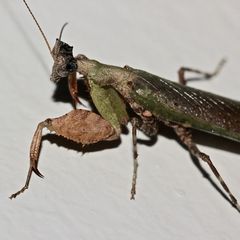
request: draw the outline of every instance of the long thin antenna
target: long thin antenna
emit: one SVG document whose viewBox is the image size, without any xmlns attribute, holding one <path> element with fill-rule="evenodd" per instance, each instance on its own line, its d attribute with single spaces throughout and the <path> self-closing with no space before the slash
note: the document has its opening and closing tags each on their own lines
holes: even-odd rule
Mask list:
<svg viewBox="0 0 240 240">
<path fill-rule="evenodd" d="M 59 37 L 59 40 L 61 40 L 62 34 L 64 29 L 68 23 L 67 22 L 65 23 L 64 24 L 61 29 Z"/>
<path fill-rule="evenodd" d="M 41 33 L 41 35 L 42 35 L 47 46 L 49 50 L 51 55 L 52 55 L 51 48 L 49 43 L 44 33 L 39 24 L 30 8 L 25 0 L 23 0 L 23 1 L 32 17 L 36 24 L 38 28 Z"/>
</svg>

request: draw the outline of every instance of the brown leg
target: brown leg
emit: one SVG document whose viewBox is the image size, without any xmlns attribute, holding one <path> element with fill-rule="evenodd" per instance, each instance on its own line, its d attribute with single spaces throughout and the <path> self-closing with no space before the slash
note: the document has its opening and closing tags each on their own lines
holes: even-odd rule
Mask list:
<svg viewBox="0 0 240 240">
<path fill-rule="evenodd" d="M 183 85 L 186 85 L 187 81 L 185 76 L 185 72 L 189 72 L 199 74 L 203 76 L 204 78 L 209 79 L 215 76 L 219 73 L 226 61 L 225 59 L 222 59 L 217 66 L 215 70 L 211 73 L 203 71 L 202 71 L 195 69 L 185 67 L 181 67 L 178 72 L 179 83 Z"/>
<path fill-rule="evenodd" d="M 24 187 L 17 192 L 11 195 L 10 199 L 16 198 L 20 194 L 24 192 L 29 186 L 30 180 L 33 172 L 40 177 L 44 177 L 39 171 L 37 167 L 38 164 L 42 138 L 42 131 L 45 126 L 48 130 L 53 131 L 58 135 L 84 145 L 96 143 L 102 141 L 110 141 L 119 138 L 119 136 L 111 125 L 99 115 L 89 111 L 81 109 L 77 109 L 79 110 L 74 110 L 60 117 L 51 119 L 47 119 L 39 124 L 34 134 L 31 145 L 30 150 L 30 164 L 26 181 Z"/>
<path fill-rule="evenodd" d="M 76 105 L 77 103 L 81 104 L 81 103 L 78 97 L 77 81 L 76 74 L 76 72 L 72 73 L 70 73 L 68 77 L 68 85 L 70 94 L 73 100 L 73 105 L 75 110 L 76 109 Z"/>
<path fill-rule="evenodd" d="M 46 121 L 39 123 L 37 128 L 34 134 L 31 145 L 30 150 L 30 164 L 26 181 L 24 186 L 18 191 L 10 196 L 10 199 L 16 198 L 19 194 L 23 193 L 24 191 L 28 189 L 32 174 L 32 172 L 35 172 L 39 177 L 43 177 L 43 176 L 39 171 L 37 167 L 38 163 L 38 159 L 40 151 L 41 142 L 42 136 L 42 130 L 45 126 L 46 123 L 47 125 L 47 119 Z"/>
<path fill-rule="evenodd" d="M 138 166 L 139 166 L 137 158 L 138 157 L 137 148 L 137 142 L 136 131 L 137 127 L 136 126 L 136 122 L 134 118 L 131 122 L 132 124 L 132 135 L 133 151 L 133 170 L 132 183 L 131 194 L 131 198 L 129 199 L 133 200 L 135 199 L 136 191 L 137 172 Z"/>
<path fill-rule="evenodd" d="M 189 130 L 185 128 L 178 125 L 172 125 L 173 128 L 180 139 L 187 147 L 192 156 L 202 160 L 207 163 L 210 168 L 220 183 L 229 196 L 233 205 L 240 211 L 240 206 L 237 201 L 237 200 L 231 192 L 221 176 L 211 160 L 209 156 L 199 150 L 196 145 L 192 140 L 192 136 Z"/>
</svg>

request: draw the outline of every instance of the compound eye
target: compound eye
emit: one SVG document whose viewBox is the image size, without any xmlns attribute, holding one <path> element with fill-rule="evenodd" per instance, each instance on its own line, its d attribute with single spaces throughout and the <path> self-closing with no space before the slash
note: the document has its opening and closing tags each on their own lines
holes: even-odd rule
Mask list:
<svg viewBox="0 0 240 240">
<path fill-rule="evenodd" d="M 66 70 L 70 72 L 75 71 L 77 68 L 77 64 L 74 62 L 70 62 L 66 64 Z"/>
</svg>

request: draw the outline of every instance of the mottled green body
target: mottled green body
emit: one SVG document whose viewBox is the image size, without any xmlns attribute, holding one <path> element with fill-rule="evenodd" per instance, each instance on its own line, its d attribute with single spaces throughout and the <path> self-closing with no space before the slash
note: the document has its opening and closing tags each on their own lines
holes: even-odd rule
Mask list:
<svg viewBox="0 0 240 240">
<path fill-rule="evenodd" d="M 149 111 L 158 120 L 165 122 L 176 123 L 188 128 L 193 128 L 240 142 L 240 102 L 219 96 L 211 93 L 185 86 L 179 84 L 159 77 L 144 71 L 135 69 L 129 67 L 123 68 L 102 64 L 93 60 L 86 59 L 78 61 L 78 67 L 81 71 L 90 73 L 85 75 L 91 79 L 94 75 L 94 82 L 100 86 L 109 86 L 118 91 L 125 101 L 129 103 L 132 108 L 137 114 L 141 116 L 145 110 Z"/>
</svg>

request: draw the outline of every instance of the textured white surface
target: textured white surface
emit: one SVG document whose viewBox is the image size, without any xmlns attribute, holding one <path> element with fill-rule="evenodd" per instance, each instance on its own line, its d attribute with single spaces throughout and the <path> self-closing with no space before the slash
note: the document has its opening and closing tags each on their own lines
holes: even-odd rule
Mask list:
<svg viewBox="0 0 240 240">
<path fill-rule="evenodd" d="M 130 134 L 123 135 L 121 144 L 117 147 L 85 154 L 44 141 L 40 159 L 39 168 L 45 176 L 44 180 L 33 176 L 29 191 L 11 201 L 7 197 L 24 183 L 28 164 L 28 152 L 32 135 L 38 122 L 47 118 L 61 115 L 71 110 L 70 104 L 55 102 L 51 97 L 55 88 L 49 80 L 52 61 L 47 49 L 32 20 L 21 1 L 12 1 L 2 0 L 0 4 L 0 26 L 1 32 L 0 77 L 1 81 L 0 94 L 1 109 L 0 114 L 1 123 L 0 128 L 0 229 L 1 239 L 59 239 L 139 239 L 238 239 L 240 232 L 240 215 L 202 175 L 192 162 L 187 152 L 175 140 L 160 136 L 157 143 L 153 146 L 139 145 L 139 159 L 140 163 L 136 201 L 130 201 L 129 196 L 132 168 L 131 141 Z M 122 66 L 126 64 L 152 72 L 176 81 L 178 68 L 183 65 L 211 70 L 223 55 L 228 58 L 228 62 L 222 73 L 212 81 L 193 82 L 191 85 L 230 97 L 239 99 L 240 53 L 240 2 L 236 0 L 218 0 L 202 1 L 193 0 L 174 1 L 160 0 L 84 1 L 63 0 L 53 1 L 28 1 L 52 45 L 64 21 L 70 22 L 63 35 L 63 40 L 74 46 L 74 54 L 81 53 L 106 63 Z M 205 146 L 199 146 L 211 157 L 234 193 L 240 200 L 240 158 L 238 149 L 240 145 L 203 135 L 201 139 Z M 211 175 L 212 179 L 216 182 L 209 169 L 205 168 Z"/>
</svg>

